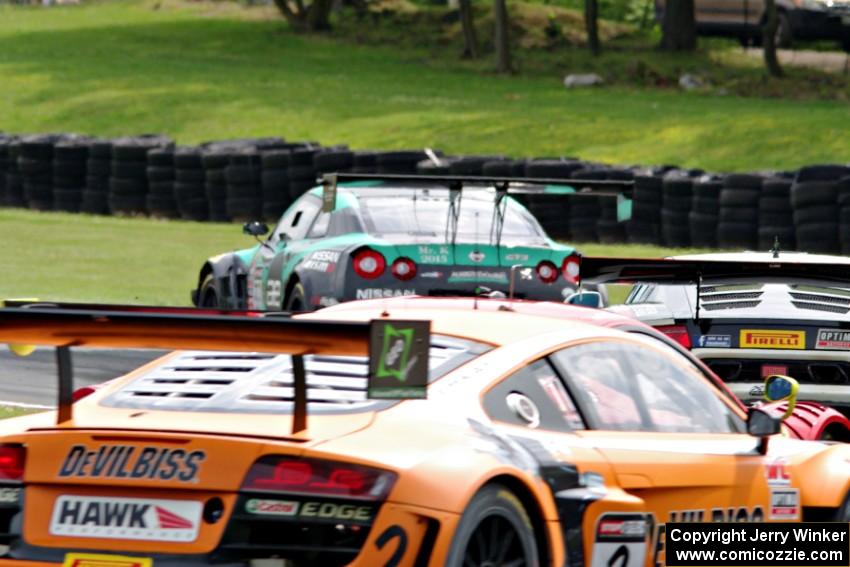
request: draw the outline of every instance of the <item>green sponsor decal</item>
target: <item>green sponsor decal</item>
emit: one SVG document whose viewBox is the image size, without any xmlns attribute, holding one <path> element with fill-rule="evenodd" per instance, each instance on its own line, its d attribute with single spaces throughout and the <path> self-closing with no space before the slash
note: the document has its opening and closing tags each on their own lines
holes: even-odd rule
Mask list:
<svg viewBox="0 0 850 567">
<path fill-rule="evenodd" d="M 397 399 L 414 398 L 425 398 L 428 379 L 428 358 L 430 338 L 430 321 L 387 321 L 377 320 L 372 322 L 370 341 L 370 371 L 368 389 L 369 398 Z"/>
</svg>

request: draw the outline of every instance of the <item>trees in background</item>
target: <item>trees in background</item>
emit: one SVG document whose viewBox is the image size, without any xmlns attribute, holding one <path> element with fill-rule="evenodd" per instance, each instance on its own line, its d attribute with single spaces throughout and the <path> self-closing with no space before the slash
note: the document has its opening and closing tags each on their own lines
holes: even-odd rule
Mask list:
<svg viewBox="0 0 850 567">
<path fill-rule="evenodd" d="M 666 0 L 663 15 L 661 48 L 670 51 L 691 51 L 696 49 L 697 41 L 694 0 Z"/>
<path fill-rule="evenodd" d="M 333 0 L 313 0 L 307 3 L 302 0 L 274 0 L 275 5 L 293 28 L 302 31 L 322 31 L 330 29 L 330 14 L 333 4 Z"/>
<path fill-rule="evenodd" d="M 474 18 L 471 0 L 459 0 L 459 11 L 464 41 L 464 46 L 463 57 L 476 59 L 479 55 L 479 49 L 474 22 Z"/>
<path fill-rule="evenodd" d="M 766 16 L 765 23 L 763 27 L 762 39 L 765 65 L 769 74 L 773 77 L 781 78 L 784 74 L 778 59 L 777 52 L 777 43 L 779 24 L 779 20 L 775 0 L 765 0 L 765 8 Z"/>
<path fill-rule="evenodd" d="M 509 19 L 507 9 L 506 0 L 494 0 L 494 40 L 496 59 L 496 70 L 501 73 L 512 73 L 513 71 L 509 37 Z"/>
<path fill-rule="evenodd" d="M 598 27 L 598 21 L 599 9 L 598 0 L 585 0 L 584 5 L 584 15 L 587 38 L 587 43 L 590 50 L 594 55 L 598 55 L 601 50 Z"/>
</svg>

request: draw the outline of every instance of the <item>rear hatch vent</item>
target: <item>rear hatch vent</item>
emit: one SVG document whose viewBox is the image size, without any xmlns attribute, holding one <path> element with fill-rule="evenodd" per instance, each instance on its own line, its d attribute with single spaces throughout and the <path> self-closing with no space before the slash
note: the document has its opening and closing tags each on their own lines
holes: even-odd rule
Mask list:
<svg viewBox="0 0 850 567">
<path fill-rule="evenodd" d="M 294 396 L 292 364 L 290 355 L 247 353 L 216 353 L 188 351 L 180 353 L 128 383 L 120 390 L 106 397 L 100 404 L 111 407 L 165 410 L 260 413 L 287 413 L 292 405 Z M 326 409 L 348 411 L 365 410 L 377 402 L 367 399 L 368 361 L 365 357 L 317 356 L 309 355 L 304 357 L 308 391 L 307 396 L 311 411 Z M 481 345 L 467 341 L 432 336 L 429 361 L 433 379 L 480 353 Z"/>
<path fill-rule="evenodd" d="M 713 311 L 729 309 L 757 307 L 761 302 L 763 292 L 760 285 L 741 284 L 737 285 L 707 286 L 702 287 L 700 293 L 700 308 L 709 311 Z"/>
</svg>

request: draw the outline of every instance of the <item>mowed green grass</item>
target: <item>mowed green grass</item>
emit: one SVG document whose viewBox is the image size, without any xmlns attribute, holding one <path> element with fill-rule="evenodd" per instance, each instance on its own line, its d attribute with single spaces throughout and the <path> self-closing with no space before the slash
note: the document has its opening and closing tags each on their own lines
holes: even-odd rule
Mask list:
<svg viewBox="0 0 850 567">
<path fill-rule="evenodd" d="M 33 298 L 58 301 L 111 302 L 159 305 L 189 305 L 189 291 L 197 285 L 198 272 L 206 257 L 238 248 L 250 246 L 253 240 L 241 234 L 239 225 L 106 217 L 0 209 L 0 298 Z"/>
<path fill-rule="evenodd" d="M 0 280 L 0 299 L 35 298 L 42 300 L 123 303 L 161 305 L 190 305 L 189 291 L 196 286 L 199 269 L 207 257 L 232 250 L 251 246 L 254 240 L 241 234 L 239 225 L 172 221 L 159 221 L 137 218 L 119 218 L 0 209 L 0 265 L 2 269 Z M 686 251 L 649 246 L 585 244 L 578 247 L 584 254 L 633 257 L 657 257 Z"/>
<path fill-rule="evenodd" d="M 160 131 L 186 144 L 212 139 L 277 135 L 292 139 L 314 139 L 326 144 L 345 142 L 356 148 L 394 149 L 430 146 L 454 153 L 489 153 L 522 156 L 572 155 L 621 164 L 678 164 L 720 171 L 794 168 L 807 164 L 850 160 L 850 138 L 844 134 L 850 119 L 850 107 L 844 102 L 774 100 L 682 93 L 677 89 L 657 90 L 613 88 L 566 91 L 561 83 L 563 74 L 502 76 L 471 70 L 450 57 L 437 60 L 415 47 L 398 48 L 357 45 L 329 36 L 313 37 L 292 33 L 279 18 L 234 17 L 204 3 L 177 5 L 150 0 L 119 0 L 111 2 L 52 8 L 0 6 L 0 129 L 11 132 L 73 131 L 108 136 Z"/>
</svg>

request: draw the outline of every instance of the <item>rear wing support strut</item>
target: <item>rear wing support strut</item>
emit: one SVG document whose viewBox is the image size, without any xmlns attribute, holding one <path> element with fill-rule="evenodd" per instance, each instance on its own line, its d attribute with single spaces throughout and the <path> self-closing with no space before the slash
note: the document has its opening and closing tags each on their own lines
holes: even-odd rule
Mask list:
<svg viewBox="0 0 850 567">
<path fill-rule="evenodd" d="M 72 419 L 73 400 L 73 372 L 71 352 L 71 347 L 67 345 L 62 345 L 55 348 L 58 377 L 58 401 L 57 424 L 61 424 Z"/>
<path fill-rule="evenodd" d="M 305 364 L 303 355 L 292 355 L 292 361 L 294 396 L 293 397 L 294 402 L 292 424 L 292 434 L 294 435 L 307 429 L 307 390 Z"/>
</svg>

